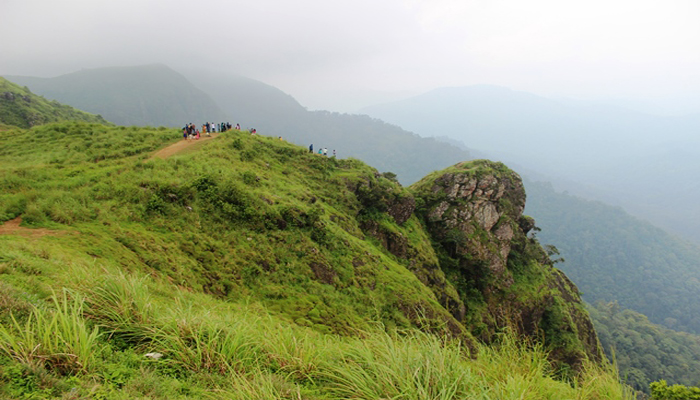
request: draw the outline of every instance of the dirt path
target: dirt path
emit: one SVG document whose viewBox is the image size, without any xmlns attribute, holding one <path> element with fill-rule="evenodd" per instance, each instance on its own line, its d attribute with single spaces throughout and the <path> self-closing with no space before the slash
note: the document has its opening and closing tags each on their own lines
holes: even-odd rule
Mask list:
<svg viewBox="0 0 700 400">
<path fill-rule="evenodd" d="M 46 236 L 58 236 L 71 233 L 72 232 L 64 231 L 51 230 L 43 228 L 38 228 L 34 229 L 19 226 L 22 220 L 20 216 L 16 218 L 8 221 L 1 225 L 0 226 L 0 235 L 17 235 L 35 238 Z"/>
<path fill-rule="evenodd" d="M 150 159 L 158 158 L 163 159 L 167 158 L 173 155 L 183 151 L 188 148 L 198 144 L 204 141 L 210 140 L 218 136 L 220 133 L 212 133 L 210 137 L 205 136 L 201 136 L 199 140 L 187 140 L 183 139 L 173 144 L 158 151 L 151 156 Z"/>
</svg>

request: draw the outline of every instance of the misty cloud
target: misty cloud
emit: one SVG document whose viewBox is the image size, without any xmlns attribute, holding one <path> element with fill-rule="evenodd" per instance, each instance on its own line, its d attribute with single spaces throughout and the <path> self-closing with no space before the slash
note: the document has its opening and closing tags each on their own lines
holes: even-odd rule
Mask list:
<svg viewBox="0 0 700 400">
<path fill-rule="evenodd" d="M 493 84 L 549 95 L 581 97 L 624 96 L 648 97 L 700 90 L 700 23 L 700 3 L 693 0 L 654 1 L 644 0 L 565 2 L 550 0 L 523 2 L 510 0 L 482 1 L 435 0 L 335 1 L 306 0 L 287 2 L 277 0 L 243 1 L 204 0 L 196 2 L 177 0 L 4 0 L 0 6 L 0 74 L 52 76 L 93 67 L 163 63 L 175 67 L 198 67 L 243 74 L 270 83 L 317 107 L 338 93 L 419 92 L 442 86 L 458 86 L 482 83 Z"/>
</svg>

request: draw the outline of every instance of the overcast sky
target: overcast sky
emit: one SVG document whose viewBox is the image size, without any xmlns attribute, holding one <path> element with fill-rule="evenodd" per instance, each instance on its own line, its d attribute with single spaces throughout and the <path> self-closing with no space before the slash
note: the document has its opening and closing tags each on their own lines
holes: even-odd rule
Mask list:
<svg viewBox="0 0 700 400">
<path fill-rule="evenodd" d="M 266 82 L 292 95 L 310 109 L 324 108 L 346 111 L 350 108 L 444 86 L 494 84 L 544 95 L 580 98 L 607 97 L 644 98 L 700 94 L 700 0 L 354 0 L 350 1 L 316 0 L 0 0 L 0 75 L 55 76 L 84 68 L 163 63 L 175 68 L 195 66 L 230 71 Z"/>
</svg>

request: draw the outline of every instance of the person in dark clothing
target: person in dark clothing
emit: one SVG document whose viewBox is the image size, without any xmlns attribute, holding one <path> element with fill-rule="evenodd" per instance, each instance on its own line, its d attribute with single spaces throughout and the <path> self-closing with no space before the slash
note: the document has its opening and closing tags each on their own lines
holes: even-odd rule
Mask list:
<svg viewBox="0 0 700 400">
<path fill-rule="evenodd" d="M 313 154 L 313 144 L 310 144 L 309 148 L 309 152 Z"/>
</svg>

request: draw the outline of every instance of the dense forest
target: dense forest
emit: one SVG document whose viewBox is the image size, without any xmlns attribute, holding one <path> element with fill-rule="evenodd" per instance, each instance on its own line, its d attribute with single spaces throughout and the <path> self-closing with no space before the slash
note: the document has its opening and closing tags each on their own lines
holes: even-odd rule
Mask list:
<svg viewBox="0 0 700 400">
<path fill-rule="evenodd" d="M 537 182 L 526 182 L 528 197 L 526 213 L 534 217 L 542 231 L 538 234 L 541 242 L 556 245 L 565 261 L 558 265 L 578 286 L 587 302 L 618 301 L 621 306 L 645 314 L 653 322 L 678 331 L 700 333 L 700 302 L 696 301 L 700 296 L 700 281 L 697 276 L 700 265 L 700 249 L 695 245 L 685 242 L 646 222 L 632 217 L 621 209 L 594 201 L 589 201 L 570 195 L 555 192 L 551 185 Z"/>
<path fill-rule="evenodd" d="M 589 308 L 589 313 L 594 322 L 598 336 L 608 357 L 615 360 L 623 380 L 637 390 L 648 392 L 650 382 L 654 381 L 665 380 L 671 383 L 696 386 L 700 385 L 700 336 L 682 332 L 677 332 L 652 323 L 643 315 L 630 310 L 623 310 L 616 302 L 606 303 L 600 302 Z"/>
</svg>

